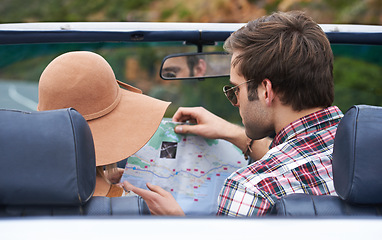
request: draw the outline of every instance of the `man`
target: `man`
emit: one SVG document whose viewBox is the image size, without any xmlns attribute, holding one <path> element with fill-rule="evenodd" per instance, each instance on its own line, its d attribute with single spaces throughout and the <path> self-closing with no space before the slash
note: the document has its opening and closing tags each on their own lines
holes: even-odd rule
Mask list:
<svg viewBox="0 0 382 240">
<path fill-rule="evenodd" d="M 174 57 L 166 59 L 163 66 L 162 73 L 161 73 L 164 77 L 169 78 L 178 78 L 176 79 L 183 78 L 196 77 L 200 77 L 204 76 L 207 67 L 205 61 L 197 56 L 180 56 L 178 57 Z"/>
<path fill-rule="evenodd" d="M 248 166 L 238 170 L 227 178 L 219 196 L 218 215 L 239 216 L 259 216 L 267 214 L 277 199 L 288 194 L 299 193 L 318 195 L 335 194 L 332 176 L 332 167 L 331 163 L 334 138 L 338 124 L 343 116 L 337 107 L 331 105 L 334 99 L 333 78 L 333 56 L 328 39 L 320 27 L 311 19 L 300 12 L 278 13 L 254 20 L 232 34 L 225 42 L 225 49 L 232 53 L 230 81 L 234 87 L 225 87 L 224 92 L 233 105 L 238 107 L 244 127 L 243 129 L 216 116 L 202 108 L 180 108 L 173 117 L 174 121 L 191 121 L 198 124 L 178 126 L 175 131 L 179 133 L 193 133 L 209 138 L 219 138 L 227 140 L 236 145 L 257 161 Z M 147 185 L 152 192 L 136 188 L 125 182 L 125 187 L 141 195 L 148 203 L 153 213 L 182 215 L 181 211 L 170 207 L 175 202 L 157 186 Z M 277 134 L 272 141 L 266 137 L 274 132 Z"/>
</svg>

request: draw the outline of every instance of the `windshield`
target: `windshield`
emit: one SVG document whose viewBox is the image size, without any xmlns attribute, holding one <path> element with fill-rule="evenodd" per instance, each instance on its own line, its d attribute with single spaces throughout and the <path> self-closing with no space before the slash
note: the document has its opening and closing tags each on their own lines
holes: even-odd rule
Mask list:
<svg viewBox="0 0 382 240">
<path fill-rule="evenodd" d="M 96 43 L 67 43 L 33 44 L 0 45 L 0 108 L 5 108 L 25 110 L 36 110 L 38 99 L 38 81 L 41 74 L 44 69 L 52 59 L 65 52 L 83 50 L 96 52 L 104 57 L 110 64 L 114 70 L 117 79 L 142 89 L 144 93 L 153 97 L 172 102 L 165 116 L 170 118 L 179 106 L 203 106 L 218 115 L 232 122 L 241 123 L 237 109 L 229 103 L 222 92 L 223 86 L 229 83 L 229 77 L 213 78 L 202 80 L 178 80 L 166 81 L 160 78 L 159 72 L 162 61 L 167 55 L 180 53 L 197 52 L 196 45 L 186 45 L 182 42 L 148 42 L 144 43 L 124 42 L 98 42 Z M 332 48 L 335 56 L 334 67 L 335 93 L 335 105 L 339 106 L 344 113 L 351 105 L 359 104 L 382 105 L 382 82 L 379 78 L 382 74 L 382 46 L 370 45 L 355 45 L 333 44 Z M 224 51 L 221 42 L 216 45 L 204 47 L 203 52 Z"/>
</svg>

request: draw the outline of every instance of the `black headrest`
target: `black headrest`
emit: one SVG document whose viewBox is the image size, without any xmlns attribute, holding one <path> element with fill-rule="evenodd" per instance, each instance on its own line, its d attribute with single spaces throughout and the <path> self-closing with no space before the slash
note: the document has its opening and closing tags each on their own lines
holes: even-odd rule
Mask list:
<svg viewBox="0 0 382 240">
<path fill-rule="evenodd" d="M 338 127 L 334 143 L 333 160 L 332 164 L 333 168 L 334 185 L 337 193 L 342 199 L 352 203 L 365 204 L 382 204 L 382 159 L 381 155 L 382 145 L 382 107 L 368 106 L 366 105 L 352 106 L 345 114 Z"/>
<path fill-rule="evenodd" d="M 0 176 L 0 205 L 81 205 L 87 202 L 93 193 L 95 186 L 95 154 L 91 131 L 85 119 L 73 108 L 59 110 L 36 112 L 26 112 L 11 110 L 0 110 L 0 165 L 2 170 Z"/>
</svg>

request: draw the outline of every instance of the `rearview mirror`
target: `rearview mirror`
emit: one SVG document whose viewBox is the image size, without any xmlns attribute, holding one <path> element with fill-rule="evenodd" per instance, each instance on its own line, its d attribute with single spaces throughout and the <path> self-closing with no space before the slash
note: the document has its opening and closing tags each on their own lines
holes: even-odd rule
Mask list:
<svg viewBox="0 0 382 240">
<path fill-rule="evenodd" d="M 230 65 L 231 55 L 225 52 L 209 52 L 205 53 L 187 53 L 175 54 L 165 57 L 162 63 L 160 71 L 160 77 L 165 80 L 192 79 L 217 78 L 215 77 L 229 77 L 230 71 Z"/>
</svg>

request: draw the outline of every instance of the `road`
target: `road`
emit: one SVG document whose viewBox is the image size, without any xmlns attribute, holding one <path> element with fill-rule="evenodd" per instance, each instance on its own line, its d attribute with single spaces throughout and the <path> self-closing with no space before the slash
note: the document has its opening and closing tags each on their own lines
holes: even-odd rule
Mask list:
<svg viewBox="0 0 382 240">
<path fill-rule="evenodd" d="M 15 81 L 4 80 L 0 80 L 0 108 L 10 109 L 14 109 L 28 111 L 33 111 L 37 110 L 38 96 L 38 83 L 31 82 Z"/>
</svg>

